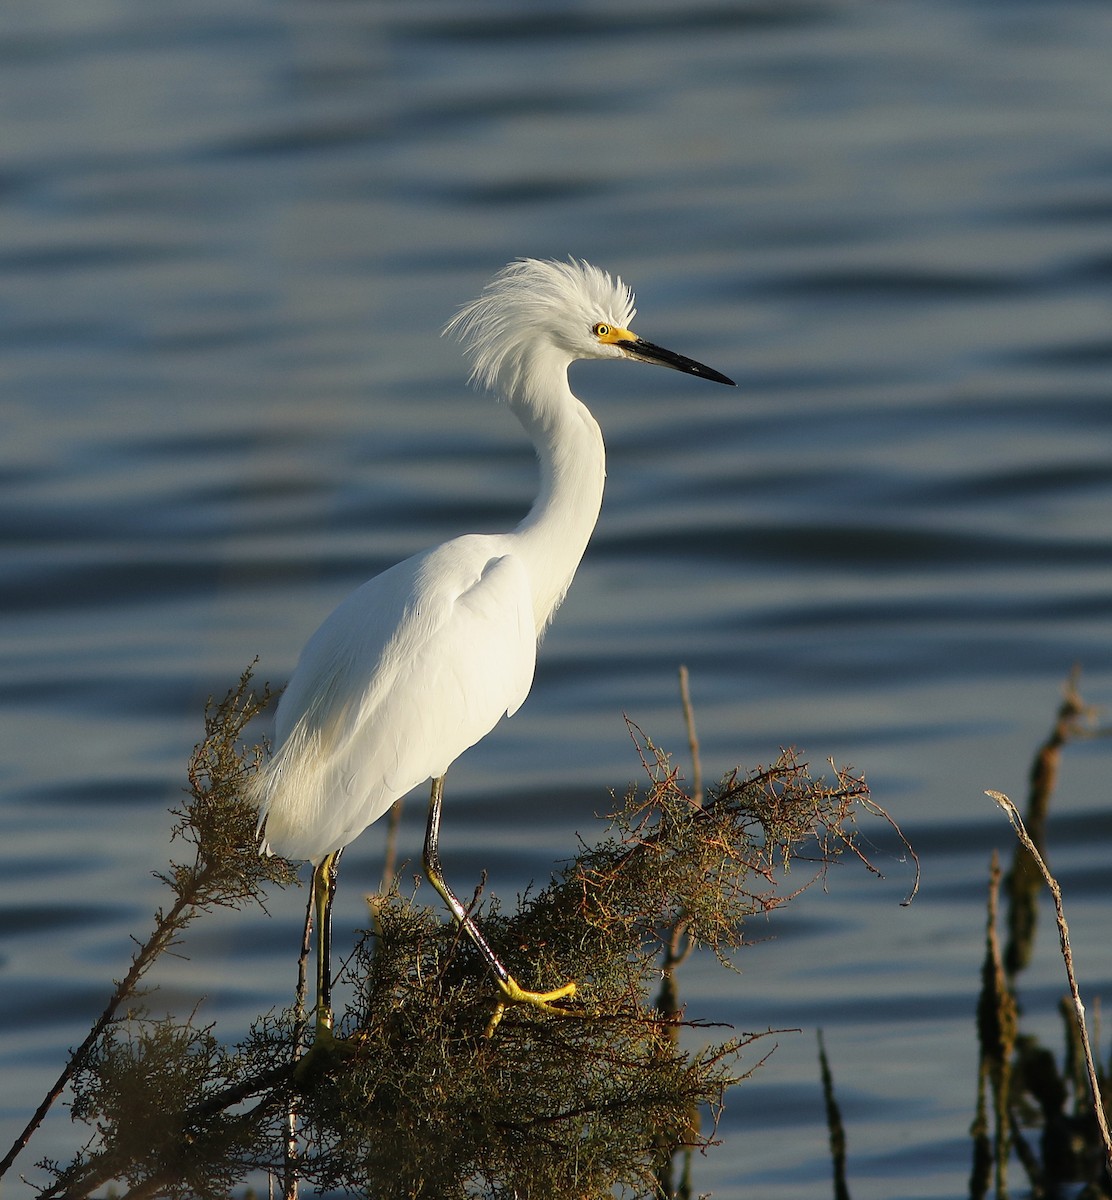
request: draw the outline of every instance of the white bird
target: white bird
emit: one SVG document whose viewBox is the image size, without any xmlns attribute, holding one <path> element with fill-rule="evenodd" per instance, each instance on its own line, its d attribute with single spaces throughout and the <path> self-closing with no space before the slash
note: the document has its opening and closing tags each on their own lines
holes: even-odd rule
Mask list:
<svg viewBox="0 0 1112 1200">
<path fill-rule="evenodd" d="M 604 443 L 599 425 L 568 386 L 567 368 L 576 359 L 629 359 L 662 365 L 731 386 L 733 381 L 703 365 L 642 340 L 628 329 L 635 312 L 632 293 L 621 281 L 586 263 L 524 260 L 506 266 L 444 329 L 463 340 L 473 381 L 503 396 L 534 442 L 540 465 L 540 493 L 525 519 L 510 533 L 462 535 L 399 563 L 361 586 L 334 610 L 307 643 L 277 710 L 274 755 L 251 783 L 266 851 L 314 864 L 311 909 L 317 920 L 317 1037 L 331 1029 L 329 927 L 337 861 L 343 848 L 415 786 L 432 779 L 424 855 L 425 874 L 490 965 L 505 1003 L 525 1002 L 543 1009 L 575 993 L 574 981 L 546 993 L 523 990 L 500 962 L 441 875 L 438 841 L 444 776 L 452 762 L 522 704 L 531 688 L 538 642 L 571 583 L 600 513 L 605 473 Z"/>
</svg>

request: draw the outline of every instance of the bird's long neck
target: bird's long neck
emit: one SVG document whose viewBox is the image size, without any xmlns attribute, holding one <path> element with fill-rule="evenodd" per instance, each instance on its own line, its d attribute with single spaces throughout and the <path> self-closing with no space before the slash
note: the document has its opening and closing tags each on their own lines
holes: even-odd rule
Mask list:
<svg viewBox="0 0 1112 1200">
<path fill-rule="evenodd" d="M 567 592 L 597 521 L 601 506 L 605 476 L 605 453 L 601 429 L 587 408 L 576 398 L 567 385 L 566 368 L 550 376 L 546 395 L 511 396 L 509 401 L 535 444 L 540 464 L 541 488 L 532 509 L 514 532 L 515 550 L 525 556 L 533 586 L 533 605 L 538 637 Z"/>
</svg>

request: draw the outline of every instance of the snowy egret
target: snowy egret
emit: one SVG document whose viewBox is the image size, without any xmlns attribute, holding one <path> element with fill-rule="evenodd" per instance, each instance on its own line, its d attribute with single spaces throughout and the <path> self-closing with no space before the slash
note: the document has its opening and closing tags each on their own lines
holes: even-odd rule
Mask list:
<svg viewBox="0 0 1112 1200">
<path fill-rule="evenodd" d="M 473 381 L 502 395 L 536 445 L 540 466 L 540 491 L 528 515 L 511 533 L 463 535 L 401 562 L 364 584 L 336 608 L 307 643 L 277 710 L 274 755 L 252 782 L 265 849 L 314 864 L 310 910 L 317 923 L 317 1034 L 332 1029 L 328 928 L 341 850 L 413 787 L 432 779 L 424 852 L 425 874 L 492 969 L 502 998 L 499 1004 L 524 1003 L 545 1009 L 575 993 L 574 981 L 545 993 L 525 990 L 507 972 L 443 877 L 437 852 L 444 776 L 453 761 L 523 703 L 533 680 L 537 643 L 572 581 L 600 513 L 605 473 L 604 441 L 597 422 L 569 388 L 566 369 L 576 359 L 628 359 L 661 365 L 733 387 L 733 381 L 701 364 L 642 340 L 627 328 L 635 313 L 632 293 L 620 280 L 584 262 L 520 260 L 504 268 L 444 329 L 463 341 Z"/>
</svg>

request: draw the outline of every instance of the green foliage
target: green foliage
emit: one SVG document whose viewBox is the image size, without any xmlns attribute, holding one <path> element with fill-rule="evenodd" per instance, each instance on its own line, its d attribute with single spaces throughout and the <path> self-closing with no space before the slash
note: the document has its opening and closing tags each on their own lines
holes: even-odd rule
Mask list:
<svg viewBox="0 0 1112 1200">
<path fill-rule="evenodd" d="M 227 1083 L 230 1059 L 209 1029 L 167 1020 L 133 1022 L 116 1027 L 111 1036 L 103 1038 L 79 1078 L 72 1109 L 75 1119 L 95 1122 L 100 1133 L 99 1146 L 82 1173 L 72 1176 L 66 1191 L 78 1195 L 105 1178 L 118 1178 L 135 1188 L 167 1197 L 226 1197 L 258 1150 L 258 1121 L 210 1108 L 205 1103 Z"/>
<path fill-rule="evenodd" d="M 355 973 L 367 989 L 344 1024 L 350 1036 L 332 1053 L 302 1100 L 301 1111 L 312 1152 L 299 1166 L 312 1183 L 382 1197 L 445 1197 L 537 1195 L 610 1196 L 615 1188 L 638 1195 L 652 1190 L 653 1135 L 679 1111 L 701 1104 L 717 1105 L 735 1076 L 734 1059 L 744 1040 L 731 1039 L 718 1048 L 691 1053 L 678 1050 L 665 1023 L 638 1003 L 591 1015 L 559 1017 L 511 1008 L 492 1038 L 483 1036 L 493 1001 L 489 990 L 458 960 L 464 949 L 439 921 L 394 897 L 381 908 L 376 938 L 366 943 Z"/>
</svg>

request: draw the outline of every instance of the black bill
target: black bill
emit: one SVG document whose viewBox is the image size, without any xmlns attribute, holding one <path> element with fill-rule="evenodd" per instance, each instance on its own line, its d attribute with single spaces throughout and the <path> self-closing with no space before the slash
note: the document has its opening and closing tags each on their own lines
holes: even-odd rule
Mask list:
<svg viewBox="0 0 1112 1200">
<path fill-rule="evenodd" d="M 640 338 L 615 342 L 628 357 L 640 361 L 661 365 L 725 385 L 736 386 L 735 382 L 719 372 L 698 362 L 663 348 Z"/>
</svg>

